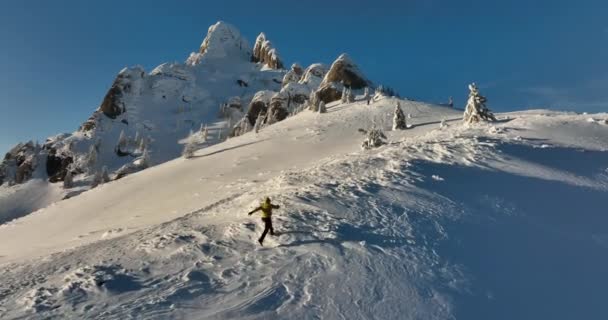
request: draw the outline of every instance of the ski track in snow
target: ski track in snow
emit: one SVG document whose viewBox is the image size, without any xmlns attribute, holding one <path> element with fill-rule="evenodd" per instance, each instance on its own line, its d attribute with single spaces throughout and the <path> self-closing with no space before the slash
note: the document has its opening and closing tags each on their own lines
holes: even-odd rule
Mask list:
<svg viewBox="0 0 608 320">
<path fill-rule="evenodd" d="M 145 198 L 160 209 L 143 223 L 129 225 L 125 217 L 104 220 L 104 228 L 75 242 L 69 227 L 65 236 L 52 239 L 52 255 L 43 255 L 44 250 L 27 250 L 27 232 L 19 241 L 8 243 L 5 238 L 36 227 L 38 220 L 70 208 L 39 212 L 0 228 L 0 253 L 4 264 L 0 273 L 0 317 L 9 319 L 42 318 L 164 319 L 169 318 L 229 319 L 541 319 L 604 318 L 603 286 L 606 282 L 608 220 L 604 210 L 608 189 L 608 129 L 584 120 L 589 116 L 555 113 L 528 112 L 505 114 L 512 120 L 490 125 L 466 127 L 451 121 L 449 128 L 439 128 L 439 122 L 452 111 L 401 101 L 404 112 L 413 114 L 414 129 L 389 133 L 389 145 L 370 151 L 358 151 L 362 137 L 345 138 L 369 122 L 369 111 L 363 105 L 340 110 L 329 108 L 328 119 L 307 113 L 265 129 L 258 137 L 252 134 L 198 152 L 195 161 L 179 159 L 124 179 L 121 186 L 108 185 L 73 199 L 75 207 L 89 198 L 116 197 L 109 188 L 136 188 L 166 175 L 176 176 L 161 189 L 178 199 L 163 207 L 154 202 L 162 193 Z M 273 216 L 278 237 L 268 237 L 263 248 L 256 241 L 263 228 L 258 216 L 245 215 L 266 194 L 282 206 Z M 109 213 L 124 207 L 137 212 L 146 211 L 120 197 L 122 203 L 103 204 Z M 376 119 L 390 119 L 391 101 L 374 110 Z M 305 140 L 314 145 L 299 152 L 286 142 L 295 141 L 297 148 Z M 291 159 L 290 166 L 278 167 L 268 161 L 274 156 L 278 162 Z M 192 169 L 215 160 L 215 170 Z M 190 181 L 203 182 L 211 192 L 203 192 Z M 78 232 L 86 234 L 87 224 L 78 223 Z M 239 146 L 250 142 L 255 151 Z M 239 149 L 238 156 L 226 151 Z M 283 148 L 270 156 L 273 148 Z"/>
</svg>

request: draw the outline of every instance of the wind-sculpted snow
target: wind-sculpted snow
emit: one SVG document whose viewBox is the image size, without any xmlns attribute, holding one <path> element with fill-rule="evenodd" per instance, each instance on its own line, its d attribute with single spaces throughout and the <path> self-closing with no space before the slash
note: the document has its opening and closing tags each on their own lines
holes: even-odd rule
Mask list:
<svg viewBox="0 0 608 320">
<path fill-rule="evenodd" d="M 601 319 L 608 316 L 603 305 L 603 284 L 608 282 L 606 246 L 608 235 L 608 216 L 604 215 L 608 189 L 608 128 L 581 115 L 537 112 L 498 115 L 498 123 L 465 126 L 446 109 L 401 100 L 405 114 L 412 114 L 410 130 L 388 131 L 388 145 L 362 152 L 357 128 L 373 122 L 385 130 L 390 127 L 394 100 L 367 108 L 362 102 L 352 106 L 330 105 L 327 114 L 304 113 L 255 134 L 248 134 L 210 150 L 199 151 L 192 160 L 172 162 L 127 179 L 120 188 L 138 188 L 150 177 L 179 192 L 148 197 L 170 221 L 155 221 L 140 229 L 128 224 L 129 212 L 113 221 L 125 224 L 119 232 L 112 222 L 95 226 L 115 231 L 99 241 L 84 236 L 80 247 L 62 251 L 58 242 L 54 254 L 33 262 L 36 250 L 24 256 L 4 245 L 0 248 L 4 264 L 0 276 L 0 317 L 56 318 L 153 319 L 180 318 L 213 319 Z M 273 216 L 278 236 L 267 238 L 264 248 L 256 243 L 262 227 L 259 218 L 245 215 L 266 195 L 282 206 Z M 13 228 L 25 233 L 38 217 L 34 216 L 0 228 L 0 238 Z M 221 171 L 228 159 L 236 159 L 237 167 L 255 172 L 253 177 Z M 125 199 L 136 216 L 147 219 L 140 203 Z M 88 198 L 115 197 L 103 188 L 90 194 Z M 287 154 L 273 162 L 264 157 L 266 152 L 272 155 Z M 175 180 L 158 180 L 164 172 L 171 173 Z M 176 215 L 160 205 L 170 200 Z M 281 153 L 272 153 L 267 147 L 281 145 Z M 276 166 L 283 159 L 291 159 L 291 166 Z M 295 146 L 314 145 L 297 154 Z M 213 197 L 203 192 L 207 188 L 217 189 Z M 206 161 L 216 163 L 212 175 Z M 576 138 L 561 130 L 577 132 Z M 593 115 L 603 121 L 608 115 Z M 349 131 L 357 138 L 346 138 Z"/>
</svg>

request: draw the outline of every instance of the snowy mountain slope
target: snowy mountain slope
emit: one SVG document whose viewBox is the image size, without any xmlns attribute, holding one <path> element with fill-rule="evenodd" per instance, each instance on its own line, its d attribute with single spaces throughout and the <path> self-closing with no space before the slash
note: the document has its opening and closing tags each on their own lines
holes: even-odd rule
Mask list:
<svg viewBox="0 0 608 320">
<path fill-rule="evenodd" d="M 288 70 L 283 70 L 283 65 L 276 50 L 262 33 L 253 49 L 234 26 L 221 21 L 211 26 L 197 53 L 192 53 L 184 63 L 164 63 L 148 72 L 141 67 L 130 67 L 120 71 L 98 109 L 75 132 L 48 138 L 42 146 L 8 154 L 0 164 L 0 223 L 23 216 L 68 197 L 73 197 L 97 184 L 94 178 L 105 168 L 110 179 L 119 179 L 126 175 L 179 157 L 190 134 L 208 129 L 204 139 L 199 139 L 199 147 L 209 146 L 252 129 L 260 113 L 268 113 L 265 124 L 278 122 L 304 108 L 311 92 L 317 90 L 327 70 L 322 64 L 313 64 L 304 72 L 300 66 L 288 77 L 294 83 L 282 83 Z M 57 184 L 63 181 L 68 171 L 74 176 L 75 186 L 62 189 Z M 26 206 L 17 206 L 18 200 L 35 194 L 37 199 Z M 254 97 L 261 92 L 267 92 L 268 98 L 254 105 Z M 349 68 L 358 68 L 349 60 Z"/>
<path fill-rule="evenodd" d="M 608 219 L 604 209 L 608 191 L 608 114 L 584 115 L 537 111 L 499 115 L 500 122 L 489 125 L 463 126 L 459 120 L 440 128 L 439 121 L 456 117 L 453 110 L 401 100 L 405 112 L 413 115 L 414 129 L 389 133 L 389 145 L 369 151 L 361 151 L 357 128 L 370 126 L 373 118 L 379 126 L 388 127 L 395 101 L 386 100 L 373 105 L 330 105 L 328 114 L 303 113 L 278 124 L 198 152 L 196 159 L 178 159 L 90 191 L 0 228 L 0 253 L 3 265 L 0 275 L 0 313 L 5 318 L 91 318 L 300 319 L 573 319 L 605 319 L 602 294 L 607 280 Z M 266 194 L 283 207 L 274 215 L 278 237 L 267 239 L 267 248 L 259 248 L 255 240 L 261 231 L 259 218 L 245 215 Z M 57 215 L 66 216 L 62 223 L 52 221 Z M 129 198 L 115 190 L 129 190 Z"/>
<path fill-rule="evenodd" d="M 264 129 L 258 134 L 253 133 L 234 138 L 220 144 L 199 150 L 194 159 L 177 159 L 146 170 L 147 174 L 129 176 L 89 191 L 75 198 L 60 202 L 0 227 L 0 242 L 33 242 L 39 245 L 20 247 L 9 245 L 0 248 L 0 261 L 14 259 L 32 254 L 45 254 L 69 244 L 76 245 L 98 240 L 106 231 L 119 230 L 116 235 L 132 232 L 141 228 L 158 224 L 222 201 L 227 201 L 286 170 L 311 167 L 318 160 L 359 150 L 362 137 L 356 129 L 370 127 L 374 119 L 389 129 L 394 99 L 384 99 L 368 107 L 362 102 L 338 105 L 327 114 L 307 112 Z M 409 133 L 434 129 L 442 118 L 458 118 L 459 114 L 450 109 L 432 106 L 421 103 L 403 101 L 403 106 L 414 118 L 411 123 L 421 123 Z M 149 199 L 163 199 L 160 203 Z"/>
</svg>

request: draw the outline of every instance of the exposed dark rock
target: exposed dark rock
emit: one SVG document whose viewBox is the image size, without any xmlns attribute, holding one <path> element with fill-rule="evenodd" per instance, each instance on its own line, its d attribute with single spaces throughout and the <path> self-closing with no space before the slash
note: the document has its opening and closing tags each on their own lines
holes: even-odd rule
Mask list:
<svg viewBox="0 0 608 320">
<path fill-rule="evenodd" d="M 73 162 L 73 157 L 70 156 L 58 155 L 57 156 L 54 150 L 47 155 L 46 168 L 47 174 L 49 178 L 49 182 L 54 183 L 58 182 L 63 180 L 67 173 L 69 167 Z"/>
<path fill-rule="evenodd" d="M 237 83 L 240 87 L 248 87 L 248 83 L 243 80 L 239 79 L 238 78 Z"/>
<path fill-rule="evenodd" d="M 341 54 L 338 58 L 331 66 L 323 81 L 323 84 L 334 83 L 340 83 L 352 89 L 356 90 L 371 86 L 371 82 L 365 78 L 365 77 L 356 65 L 347 54 Z"/>
<path fill-rule="evenodd" d="M 277 92 L 269 91 L 258 91 L 254 96 L 250 104 L 247 112 L 246 117 L 248 119 L 251 126 L 254 126 L 257 119 L 260 113 L 266 113 L 270 105 L 271 99 Z"/>
<path fill-rule="evenodd" d="M 277 93 L 271 98 L 270 105 L 268 109 L 266 120 L 266 124 L 270 125 L 271 124 L 284 120 L 289 114 L 288 110 L 289 108 L 289 100 L 287 96 L 281 93 Z"/>
<path fill-rule="evenodd" d="M 123 108 L 123 103 L 121 99 L 123 95 L 123 88 L 119 82 L 120 78 L 117 78 L 112 86 L 104 98 L 99 108 L 101 112 L 110 118 L 114 119 L 122 113 Z"/>
<path fill-rule="evenodd" d="M 323 84 L 318 90 L 317 92 L 319 99 L 325 103 L 327 103 L 335 101 L 340 100 L 342 95 L 342 91 L 339 89 L 335 83 L 326 83 L 328 84 Z"/>
<path fill-rule="evenodd" d="M 266 113 L 268 108 L 267 104 L 263 101 L 252 101 L 252 102 L 247 113 L 247 117 L 251 125 L 253 126 L 260 113 Z"/>
</svg>

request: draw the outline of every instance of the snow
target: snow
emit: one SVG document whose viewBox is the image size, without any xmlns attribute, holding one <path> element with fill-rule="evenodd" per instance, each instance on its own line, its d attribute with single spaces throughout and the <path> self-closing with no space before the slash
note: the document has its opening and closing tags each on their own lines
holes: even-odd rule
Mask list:
<svg viewBox="0 0 608 320">
<path fill-rule="evenodd" d="M 608 190 L 608 126 L 599 124 L 608 114 L 593 114 L 594 122 L 588 122 L 589 115 L 534 110 L 497 115 L 497 123 L 463 126 L 460 111 L 417 102 L 398 100 L 405 113 L 412 115 L 409 130 L 389 131 L 396 99 L 386 98 L 367 106 L 364 100 L 351 104 L 329 103 L 326 115 L 305 111 L 269 127 L 197 151 L 191 159 L 176 159 L 99 187 L 0 226 L 1 318 L 86 318 L 311 319 L 543 319 L 606 319 L 603 295 L 607 274 L 608 217 L 604 213 Z M 256 242 L 263 225 L 247 213 L 267 195 L 282 207 L 273 215 L 278 237 L 269 237 L 262 249 Z M 387 132 L 388 144 L 377 149 L 362 150 L 360 128 L 369 129 L 373 124 Z"/>
</svg>

